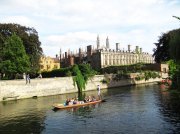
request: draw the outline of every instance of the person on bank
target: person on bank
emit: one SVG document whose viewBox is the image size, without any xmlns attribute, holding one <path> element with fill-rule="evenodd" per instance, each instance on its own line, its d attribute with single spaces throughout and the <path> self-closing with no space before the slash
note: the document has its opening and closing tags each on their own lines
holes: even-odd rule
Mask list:
<svg viewBox="0 0 180 134">
<path fill-rule="evenodd" d="M 28 73 L 26 76 L 26 84 L 29 83 L 30 85 L 30 75 Z"/>
<path fill-rule="evenodd" d="M 100 85 L 97 85 L 97 88 L 99 100 L 102 99 L 101 94 L 101 92 Z"/>
</svg>

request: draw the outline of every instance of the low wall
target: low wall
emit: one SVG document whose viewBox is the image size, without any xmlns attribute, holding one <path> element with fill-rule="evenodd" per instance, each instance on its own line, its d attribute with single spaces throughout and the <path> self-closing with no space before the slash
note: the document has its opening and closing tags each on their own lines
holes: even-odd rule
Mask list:
<svg viewBox="0 0 180 134">
<path fill-rule="evenodd" d="M 26 84 L 26 82 L 23 78 L 23 80 L 7 80 L 0 81 L 0 101 L 4 101 L 12 99 L 16 99 L 29 98 L 37 96 L 46 96 L 53 95 L 70 93 L 77 92 L 78 90 L 76 84 L 75 86 L 72 77 L 58 77 L 56 78 L 48 78 L 36 79 L 32 79 L 30 84 Z M 151 79 L 147 81 L 141 80 L 143 81 L 136 81 L 133 79 L 126 79 L 118 81 L 112 81 L 111 79 L 110 83 L 106 84 L 103 84 L 101 81 L 106 78 L 104 78 L 104 75 L 97 75 L 95 76 L 87 82 L 86 88 L 85 91 L 94 90 L 96 90 L 98 84 L 99 85 L 100 85 L 102 89 L 105 88 L 109 88 L 122 86 L 138 84 L 159 81 L 162 79 Z"/>
</svg>

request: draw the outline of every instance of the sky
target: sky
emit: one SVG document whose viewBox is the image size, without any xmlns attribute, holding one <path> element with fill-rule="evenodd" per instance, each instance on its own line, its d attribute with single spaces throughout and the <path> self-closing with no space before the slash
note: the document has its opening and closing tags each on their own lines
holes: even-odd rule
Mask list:
<svg viewBox="0 0 180 134">
<path fill-rule="evenodd" d="M 101 46 L 105 45 L 106 38 L 109 37 L 110 48 L 115 49 L 115 43 L 120 43 L 120 49 L 127 50 L 127 45 L 131 44 L 131 49 L 134 50 L 136 45 L 137 46 L 141 47 L 143 51 L 153 54 L 154 43 L 158 41 L 159 36 L 173 29 L 176 29 L 180 27 L 179 20 L 171 16 L 175 15 L 180 17 L 180 0 L 0 0 L 0 23 L 14 23 L 33 28 L 37 30 L 43 51 L 46 56 L 56 57 L 54 56 L 59 53 L 61 47 L 63 53 L 64 52 L 69 50 L 76 52 L 80 48 L 84 49 L 89 45 L 96 47 L 96 43 L 97 35 L 99 35 Z"/>
</svg>

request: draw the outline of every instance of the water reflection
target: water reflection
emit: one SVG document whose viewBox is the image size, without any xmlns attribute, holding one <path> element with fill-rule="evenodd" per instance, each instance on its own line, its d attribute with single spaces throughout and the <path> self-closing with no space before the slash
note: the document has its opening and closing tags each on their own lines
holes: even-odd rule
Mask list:
<svg viewBox="0 0 180 134">
<path fill-rule="evenodd" d="M 150 84 L 148 85 L 143 85 L 124 87 L 117 88 L 105 90 L 102 90 L 103 98 L 107 100 L 105 103 L 99 103 L 95 105 L 91 105 L 72 109 L 64 110 L 59 110 L 55 112 L 52 109 L 52 103 L 62 103 L 68 98 L 78 97 L 78 94 L 72 93 L 74 94 L 59 95 L 55 96 L 43 97 L 35 99 L 29 99 L 5 102 L 0 104 L 0 133 L 2 134 L 7 133 L 26 134 L 32 133 L 55 134 L 64 133 L 69 134 L 80 133 L 94 133 L 113 134 L 122 133 L 131 134 L 142 133 L 151 134 L 158 133 L 162 134 L 167 133 L 180 133 L 180 95 L 173 92 L 168 92 L 161 88 L 157 85 Z M 96 95 L 98 91 L 92 91 L 84 93 L 85 96 Z"/>
<path fill-rule="evenodd" d="M 170 122 L 171 126 L 171 131 L 172 129 L 173 133 L 179 133 L 180 131 L 180 93 L 178 93 L 175 91 L 169 91 L 165 90 L 165 87 L 162 88 L 162 87 L 160 84 L 161 90 L 158 91 L 160 92 L 158 98 L 159 96 L 159 101 L 158 103 L 159 107 L 159 111 L 161 112 L 163 116 L 162 117 L 165 121 Z"/>
</svg>

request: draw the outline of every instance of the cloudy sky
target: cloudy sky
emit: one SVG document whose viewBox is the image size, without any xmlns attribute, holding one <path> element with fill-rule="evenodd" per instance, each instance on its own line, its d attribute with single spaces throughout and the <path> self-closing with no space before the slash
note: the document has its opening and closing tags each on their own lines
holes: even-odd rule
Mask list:
<svg viewBox="0 0 180 134">
<path fill-rule="evenodd" d="M 153 53 L 153 48 L 155 47 L 153 43 L 157 42 L 158 38 L 161 34 L 170 30 L 175 29 L 180 27 L 180 22 L 176 19 L 172 17 L 173 15 L 180 16 L 180 0 L 0 0 L 0 23 L 17 23 L 26 26 L 33 27 L 37 30 L 42 46 L 45 55 L 51 56 L 55 56 L 55 54 L 59 53 L 59 49 L 61 48 L 63 52 L 69 50 L 67 49 L 75 50 L 80 47 L 84 49 L 88 45 L 92 45 L 96 46 L 96 39 L 98 34 L 100 38 L 100 44 L 103 45 L 105 44 L 105 40 L 107 36 L 109 37 L 110 47 L 115 49 L 115 43 L 120 43 L 121 49 L 127 49 L 127 45 L 131 44 L 133 50 L 137 45 L 142 47 L 145 52 Z"/>
</svg>

